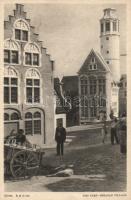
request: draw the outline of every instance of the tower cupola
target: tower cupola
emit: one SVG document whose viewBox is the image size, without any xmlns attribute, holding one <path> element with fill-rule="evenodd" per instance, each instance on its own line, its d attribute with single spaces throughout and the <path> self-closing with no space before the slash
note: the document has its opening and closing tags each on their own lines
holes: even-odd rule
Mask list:
<svg viewBox="0 0 131 200">
<path fill-rule="evenodd" d="M 111 71 L 113 75 L 113 78 L 115 82 L 118 82 L 120 78 L 120 59 L 119 44 L 119 40 L 120 36 L 119 31 L 119 20 L 116 14 L 116 10 L 112 8 L 106 8 L 108 9 L 104 9 L 104 14 L 102 18 L 100 20 L 100 35 L 101 53 L 104 59 L 109 66 Z"/>
</svg>

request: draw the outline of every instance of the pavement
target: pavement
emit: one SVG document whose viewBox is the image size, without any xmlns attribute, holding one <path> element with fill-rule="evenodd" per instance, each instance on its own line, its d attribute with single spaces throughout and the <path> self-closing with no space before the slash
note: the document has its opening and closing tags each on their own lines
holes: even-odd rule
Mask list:
<svg viewBox="0 0 131 200">
<path fill-rule="evenodd" d="M 89 130 L 87 131 L 82 131 L 69 133 L 72 139 L 68 145 L 65 145 L 65 153 L 62 159 L 56 155 L 56 149 L 46 149 L 44 155 L 40 172 L 37 176 L 33 176 L 31 179 L 25 180 L 19 180 L 9 181 L 9 180 L 5 182 L 5 191 L 8 192 L 12 191 L 17 192 L 47 192 L 51 191 L 58 192 L 87 192 L 108 191 L 112 192 L 117 191 L 126 191 L 126 155 L 120 154 L 120 145 L 110 145 L 110 137 L 109 133 L 105 144 L 102 143 L 102 139 L 100 130 Z M 71 177 L 47 177 L 46 175 L 50 174 L 50 170 L 63 164 L 68 166 L 72 164 L 74 173 Z"/>
</svg>

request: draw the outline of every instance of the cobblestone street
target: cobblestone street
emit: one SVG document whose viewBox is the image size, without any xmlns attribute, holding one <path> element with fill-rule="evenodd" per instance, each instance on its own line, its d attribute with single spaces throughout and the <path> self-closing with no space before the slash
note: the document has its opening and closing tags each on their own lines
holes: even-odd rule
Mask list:
<svg viewBox="0 0 131 200">
<path fill-rule="evenodd" d="M 109 134 L 107 141 L 103 145 L 101 141 L 100 130 L 90 130 L 86 131 L 83 131 L 75 133 L 70 133 L 70 135 L 74 135 L 75 137 L 71 143 L 65 146 L 65 154 L 63 160 L 56 156 L 55 149 L 45 150 L 46 154 L 43 158 L 43 166 L 44 166 L 41 170 L 41 176 L 33 177 L 29 180 L 12 182 L 8 180 L 5 184 L 5 191 L 16 191 L 22 188 L 22 191 L 55 191 L 59 192 L 64 191 L 70 192 L 69 191 L 81 192 L 88 191 L 93 192 L 102 191 L 106 192 L 107 191 L 126 191 L 126 156 L 121 154 L 119 145 L 111 145 L 109 139 Z M 73 165 L 74 175 L 70 177 L 45 177 L 45 169 L 49 170 L 48 166 L 56 167 L 62 164 L 70 165 L 69 164 Z M 99 137 L 95 137 L 96 133 Z M 93 134 L 90 136 L 89 138 L 89 134 Z"/>
</svg>

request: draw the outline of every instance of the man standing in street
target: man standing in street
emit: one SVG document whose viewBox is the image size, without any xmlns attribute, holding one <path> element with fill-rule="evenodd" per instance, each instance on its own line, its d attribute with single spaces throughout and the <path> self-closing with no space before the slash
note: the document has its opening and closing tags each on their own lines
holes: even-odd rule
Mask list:
<svg viewBox="0 0 131 200">
<path fill-rule="evenodd" d="M 57 152 L 57 156 L 61 156 L 59 155 L 63 156 L 64 152 L 64 143 L 66 139 L 66 130 L 62 125 L 62 123 L 60 123 L 56 129 L 55 138 L 56 143 L 57 141 L 57 149 L 56 147 Z"/>
<path fill-rule="evenodd" d="M 111 144 L 114 145 L 114 139 L 118 145 L 119 143 L 119 142 L 117 134 L 117 126 L 118 124 L 116 116 L 115 118 L 114 116 L 111 122 Z"/>
</svg>

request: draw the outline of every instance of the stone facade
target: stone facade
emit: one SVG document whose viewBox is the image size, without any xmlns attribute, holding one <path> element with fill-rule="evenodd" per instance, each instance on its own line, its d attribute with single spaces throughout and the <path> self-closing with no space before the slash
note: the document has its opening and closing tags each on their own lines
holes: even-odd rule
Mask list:
<svg viewBox="0 0 131 200">
<path fill-rule="evenodd" d="M 37 34 L 35 32 L 35 28 L 31 24 L 30 19 L 26 19 L 26 12 L 24 12 L 24 6 L 16 3 L 16 8 L 13 16 L 9 16 L 9 20 L 4 22 L 4 110 L 5 108 L 4 118 L 5 136 L 9 135 L 13 129 L 16 133 L 20 127 L 22 128 L 30 142 L 38 144 L 42 146 L 45 145 L 50 145 L 53 143 L 54 127 L 54 96 L 53 73 L 53 61 L 50 59 L 50 55 L 47 54 L 45 48 L 43 48 L 41 40 L 40 42 Z"/>
<path fill-rule="evenodd" d="M 100 21 L 100 34 L 101 54 L 100 54 L 92 49 L 78 73 L 79 79 L 79 87 L 80 105 L 79 112 L 80 120 L 80 124 L 87 123 L 93 121 L 97 119 L 101 116 L 105 115 L 108 120 L 111 110 L 117 118 L 119 114 L 119 98 L 118 100 L 119 90 L 118 83 L 120 79 L 120 65 L 119 42 L 119 19 L 117 18 L 115 9 L 108 8 L 104 10 L 104 15 Z"/>
<path fill-rule="evenodd" d="M 107 91 L 111 91 L 111 74 L 110 70 L 108 66 L 102 57 L 96 52 L 92 49 L 90 53 L 81 68 L 78 73 L 79 79 L 79 91 L 80 103 L 79 112 L 80 120 L 80 124 L 83 124 L 97 119 L 100 117 L 100 113 L 104 113 L 106 114 L 110 112 L 110 104 L 111 92 L 107 92 Z"/>
</svg>

